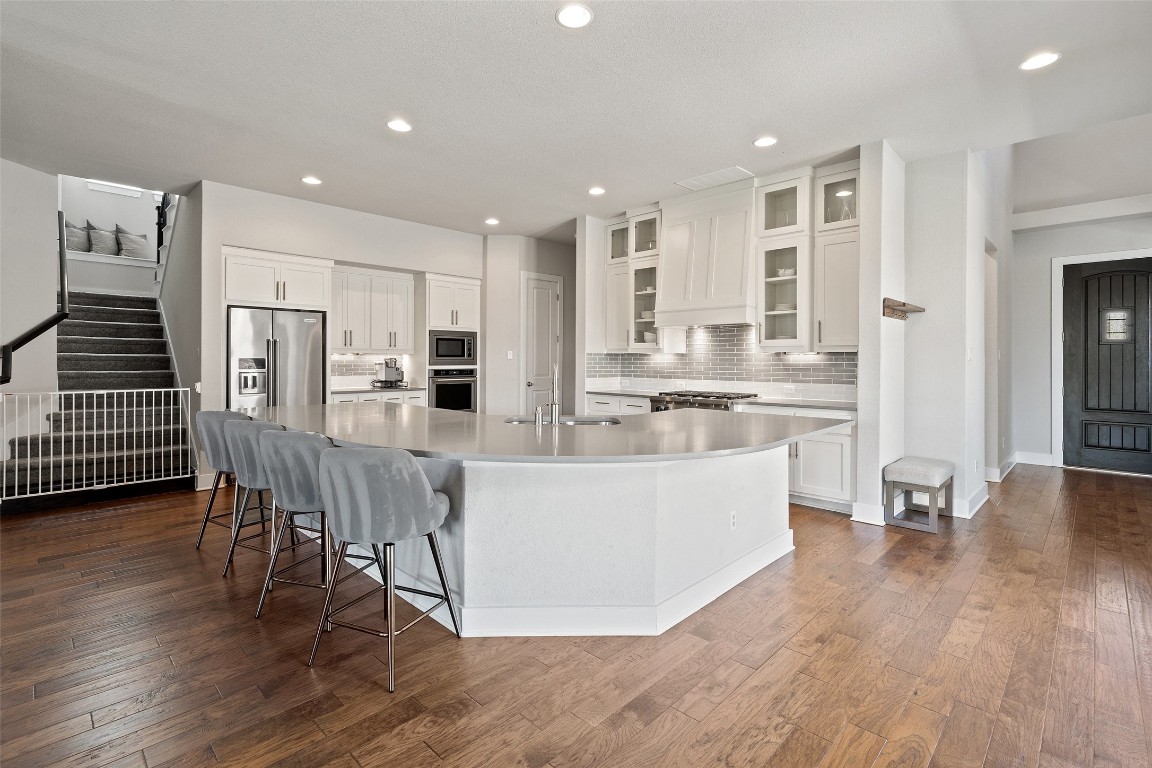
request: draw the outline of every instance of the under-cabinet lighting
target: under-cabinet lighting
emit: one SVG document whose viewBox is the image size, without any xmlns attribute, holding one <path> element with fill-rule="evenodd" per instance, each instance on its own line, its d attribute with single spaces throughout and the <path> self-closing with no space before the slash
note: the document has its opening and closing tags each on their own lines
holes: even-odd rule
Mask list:
<svg viewBox="0 0 1152 768">
<path fill-rule="evenodd" d="M 1053 52 L 1040 52 L 1030 57 L 1019 65 L 1019 69 L 1027 71 L 1039 69 L 1051 65 L 1060 58 L 1060 54 Z"/>
<path fill-rule="evenodd" d="M 852 196 L 853 192 L 849 190 L 842 190 L 835 193 L 836 197 L 845 197 Z"/>
<path fill-rule="evenodd" d="M 559 24 L 567 28 L 574 29 L 586 26 L 592 19 L 593 15 L 591 10 L 587 7 L 581 4 L 575 3 L 570 3 L 561 7 L 556 14 L 556 19 Z"/>
<path fill-rule="evenodd" d="M 301 182 L 311 185 L 318 185 L 322 183 L 320 179 L 314 176 L 309 175 L 301 178 Z"/>
</svg>

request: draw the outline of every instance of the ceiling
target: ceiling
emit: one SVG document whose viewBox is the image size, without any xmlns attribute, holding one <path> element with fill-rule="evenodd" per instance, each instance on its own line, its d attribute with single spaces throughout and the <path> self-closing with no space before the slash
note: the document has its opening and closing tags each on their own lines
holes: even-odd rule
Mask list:
<svg viewBox="0 0 1152 768">
<path fill-rule="evenodd" d="M 587 0 L 596 17 L 584 30 L 564 30 L 552 18 L 560 2 L 478 2 L 260 2 L 174 3 L 7 2 L 0 4 L 0 156 L 42 170 L 178 192 L 205 179 L 466 231 L 568 237 L 567 223 L 580 213 L 604 217 L 682 192 L 673 182 L 738 164 L 759 175 L 816 161 L 884 137 L 908 160 L 959 149 L 997 146 L 1152 112 L 1152 3 L 1110 2 L 614 2 Z M 1016 66 L 1028 54 L 1048 47 L 1064 54 L 1050 69 L 1023 73 Z M 414 131 L 398 135 L 384 126 L 395 115 L 411 121 Z M 767 132 L 780 138 L 775 148 L 754 149 L 750 141 Z M 298 180 L 311 173 L 324 185 L 307 188 Z M 597 199 L 586 193 L 594 184 L 609 190 Z M 497 228 L 482 224 L 491 215 L 502 220 Z"/>
<path fill-rule="evenodd" d="M 1013 212 L 1025 212 L 1152 193 L 1152 114 L 1129 119 L 1085 127 L 1073 131 L 1023 142 L 1013 148 Z"/>
</svg>

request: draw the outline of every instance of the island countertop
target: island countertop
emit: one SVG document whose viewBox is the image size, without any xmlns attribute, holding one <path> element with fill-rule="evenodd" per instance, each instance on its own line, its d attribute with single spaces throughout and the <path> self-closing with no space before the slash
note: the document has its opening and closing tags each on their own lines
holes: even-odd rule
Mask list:
<svg viewBox="0 0 1152 768">
<path fill-rule="evenodd" d="M 852 422 L 838 419 L 739 413 L 697 409 L 682 409 L 657 413 L 619 416 L 620 425 L 536 427 L 531 424 L 507 424 L 501 416 L 378 402 L 237 409 L 253 417 L 278 423 L 288 428 L 325 434 L 337 443 L 402 448 L 420 456 L 463 461 L 542 463 L 592 463 L 668 461 L 726 456 L 770 450 Z"/>
</svg>

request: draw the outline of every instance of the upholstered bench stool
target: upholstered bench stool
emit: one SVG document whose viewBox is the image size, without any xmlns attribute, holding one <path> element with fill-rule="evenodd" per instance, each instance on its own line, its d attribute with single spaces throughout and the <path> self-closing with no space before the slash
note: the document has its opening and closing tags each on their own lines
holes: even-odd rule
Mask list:
<svg viewBox="0 0 1152 768">
<path fill-rule="evenodd" d="M 884 521 L 888 524 L 934 533 L 938 532 L 938 514 L 953 515 L 953 487 L 952 480 L 956 465 L 948 461 L 915 457 L 905 457 L 885 467 L 883 473 L 885 488 Z M 904 510 L 898 513 L 895 509 L 895 498 L 897 487 L 904 492 Z M 929 502 L 927 506 L 913 503 L 913 492 L 927 493 Z M 940 508 L 939 495 L 943 491 L 945 495 L 944 505 Z M 915 519 L 926 513 L 926 519 Z"/>
</svg>

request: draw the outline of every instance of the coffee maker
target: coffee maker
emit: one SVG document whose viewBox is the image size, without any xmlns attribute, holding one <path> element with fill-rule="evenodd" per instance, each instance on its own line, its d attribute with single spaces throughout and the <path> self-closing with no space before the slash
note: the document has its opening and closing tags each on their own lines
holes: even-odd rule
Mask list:
<svg viewBox="0 0 1152 768">
<path fill-rule="evenodd" d="M 383 361 L 375 364 L 377 378 L 371 382 L 372 387 L 381 389 L 404 388 L 408 386 L 404 379 L 404 371 L 399 366 L 398 358 L 387 358 Z"/>
</svg>

